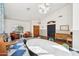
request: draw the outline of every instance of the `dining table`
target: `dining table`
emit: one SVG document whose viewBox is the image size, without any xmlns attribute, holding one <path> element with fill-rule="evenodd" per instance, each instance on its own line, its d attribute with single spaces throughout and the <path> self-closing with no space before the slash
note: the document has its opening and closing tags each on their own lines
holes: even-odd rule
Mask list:
<svg viewBox="0 0 79 59">
<path fill-rule="evenodd" d="M 72 55 L 68 48 L 65 47 L 53 41 L 50 41 L 46 39 L 36 38 L 31 39 L 27 40 L 27 41 L 26 45 L 30 55 L 33 56 L 41 56 L 46 55 L 59 56 L 71 56 Z"/>
</svg>

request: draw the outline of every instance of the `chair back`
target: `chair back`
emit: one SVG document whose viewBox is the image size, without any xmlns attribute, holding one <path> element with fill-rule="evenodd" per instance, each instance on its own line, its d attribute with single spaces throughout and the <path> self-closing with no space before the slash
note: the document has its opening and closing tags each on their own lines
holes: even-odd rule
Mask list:
<svg viewBox="0 0 79 59">
<path fill-rule="evenodd" d="M 0 41 L 3 42 L 4 42 L 4 35 L 0 34 Z"/>
</svg>

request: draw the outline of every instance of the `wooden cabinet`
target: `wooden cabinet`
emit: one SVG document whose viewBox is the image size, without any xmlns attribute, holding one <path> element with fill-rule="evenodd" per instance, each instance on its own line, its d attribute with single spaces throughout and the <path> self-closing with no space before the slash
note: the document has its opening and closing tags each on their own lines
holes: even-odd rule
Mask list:
<svg viewBox="0 0 79 59">
<path fill-rule="evenodd" d="M 68 43 L 68 41 L 72 42 L 72 35 L 68 34 L 58 33 L 55 34 L 55 39 L 59 39 L 66 40 Z"/>
<path fill-rule="evenodd" d="M 66 39 L 68 35 L 67 34 L 57 33 L 55 35 L 56 40 L 57 39 Z"/>
<path fill-rule="evenodd" d="M 67 43 L 71 48 L 72 46 L 72 35 L 69 34 L 57 33 L 55 35 L 56 42 L 57 40 L 59 43 L 63 42 L 61 43 Z M 59 40 L 60 41 L 58 41 L 58 40 Z"/>
</svg>

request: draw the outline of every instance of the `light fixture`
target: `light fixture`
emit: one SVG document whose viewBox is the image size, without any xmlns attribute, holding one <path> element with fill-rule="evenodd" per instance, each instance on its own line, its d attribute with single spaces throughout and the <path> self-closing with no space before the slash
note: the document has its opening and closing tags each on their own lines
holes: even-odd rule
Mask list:
<svg viewBox="0 0 79 59">
<path fill-rule="evenodd" d="M 39 5 L 39 12 L 43 14 L 46 14 L 50 8 L 49 6 L 51 5 L 48 3 L 43 3 Z"/>
</svg>

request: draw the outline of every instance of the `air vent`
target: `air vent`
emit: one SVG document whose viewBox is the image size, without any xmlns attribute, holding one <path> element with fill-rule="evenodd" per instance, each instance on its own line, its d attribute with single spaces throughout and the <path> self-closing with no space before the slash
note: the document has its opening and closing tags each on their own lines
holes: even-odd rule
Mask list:
<svg viewBox="0 0 79 59">
<path fill-rule="evenodd" d="M 61 14 L 59 17 L 63 17 Z"/>
<path fill-rule="evenodd" d="M 26 8 L 27 11 L 31 10 L 29 9 L 31 8 Z"/>
</svg>

